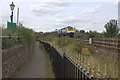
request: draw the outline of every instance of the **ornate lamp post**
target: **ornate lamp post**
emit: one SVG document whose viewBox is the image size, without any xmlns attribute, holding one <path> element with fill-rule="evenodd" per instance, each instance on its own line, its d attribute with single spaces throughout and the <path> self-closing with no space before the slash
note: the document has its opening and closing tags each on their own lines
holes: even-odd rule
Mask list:
<svg viewBox="0 0 120 80">
<path fill-rule="evenodd" d="M 10 4 L 10 7 L 12 11 L 11 19 L 11 23 L 13 23 L 13 11 L 15 7 L 14 3 L 12 1 L 12 4 Z"/>
</svg>

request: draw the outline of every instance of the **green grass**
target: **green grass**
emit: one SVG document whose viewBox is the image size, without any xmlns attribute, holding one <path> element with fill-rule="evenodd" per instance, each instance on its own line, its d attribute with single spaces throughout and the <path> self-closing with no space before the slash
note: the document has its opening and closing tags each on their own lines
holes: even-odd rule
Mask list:
<svg viewBox="0 0 120 80">
<path fill-rule="evenodd" d="M 56 43 L 60 48 L 65 47 L 69 45 L 72 45 L 73 42 L 70 37 L 60 37 L 57 41 Z"/>
<path fill-rule="evenodd" d="M 47 64 L 48 70 L 46 71 L 48 71 L 46 75 L 47 75 L 47 78 L 55 78 L 54 72 L 53 71 L 52 64 L 49 57 L 48 53 L 44 50 L 44 47 L 40 42 L 39 46 L 42 50 L 45 55 L 47 60 Z"/>
</svg>

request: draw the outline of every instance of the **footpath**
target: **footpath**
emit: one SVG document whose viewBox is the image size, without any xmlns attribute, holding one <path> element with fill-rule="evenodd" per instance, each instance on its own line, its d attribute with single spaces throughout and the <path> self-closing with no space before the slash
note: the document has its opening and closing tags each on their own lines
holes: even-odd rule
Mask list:
<svg viewBox="0 0 120 80">
<path fill-rule="evenodd" d="M 47 61 L 46 57 L 39 47 L 39 42 L 36 42 L 34 52 L 31 56 L 25 63 L 22 67 L 20 71 L 17 71 L 16 76 L 15 74 L 15 78 L 47 78 L 47 74 L 46 76 L 47 72 Z"/>
</svg>

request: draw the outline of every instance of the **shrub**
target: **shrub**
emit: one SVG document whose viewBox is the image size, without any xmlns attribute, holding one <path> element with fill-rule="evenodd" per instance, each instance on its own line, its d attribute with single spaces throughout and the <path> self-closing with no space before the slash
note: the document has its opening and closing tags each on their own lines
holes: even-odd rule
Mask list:
<svg viewBox="0 0 120 80">
<path fill-rule="evenodd" d="M 84 48 L 87 48 L 89 50 L 89 54 L 94 53 L 94 47 L 89 45 L 82 44 L 78 44 L 76 43 L 73 48 L 74 51 L 78 53 L 81 53 Z"/>
<path fill-rule="evenodd" d="M 10 34 L 12 36 L 18 36 L 18 35 L 23 37 L 21 39 L 20 37 L 20 42 L 18 42 L 18 38 L 17 37 L 15 38 L 9 38 L 11 39 L 7 38 L 2 38 L 2 49 L 7 49 L 11 47 L 15 47 L 14 46 L 22 44 L 23 45 L 30 45 L 35 42 L 35 37 L 36 39 L 35 33 L 32 29 L 26 28 L 22 26 L 22 27 L 17 28 L 19 27 L 15 28 L 17 29 L 12 29 L 11 27 L 11 30 L 3 29 L 2 32 L 2 36 L 8 36 Z"/>
<path fill-rule="evenodd" d="M 32 29 L 24 28 L 26 27 L 21 27 L 21 36 L 22 36 L 24 37 L 20 40 L 22 40 L 22 44 L 28 44 L 29 45 L 35 42 L 35 39 L 36 37 L 33 30 Z"/>
<path fill-rule="evenodd" d="M 68 37 L 61 37 L 57 40 L 57 44 L 60 48 L 61 46 L 61 48 L 73 43 L 72 40 L 72 38 L 71 38 L 67 36 Z"/>
</svg>

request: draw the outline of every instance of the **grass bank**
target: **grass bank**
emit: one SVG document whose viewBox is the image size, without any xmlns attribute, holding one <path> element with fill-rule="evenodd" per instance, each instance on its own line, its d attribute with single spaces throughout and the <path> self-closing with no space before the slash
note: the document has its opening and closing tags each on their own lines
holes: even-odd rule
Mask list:
<svg viewBox="0 0 120 80">
<path fill-rule="evenodd" d="M 39 46 L 45 55 L 47 60 L 47 65 L 48 69 L 47 72 L 48 70 L 47 74 L 47 78 L 55 78 L 54 72 L 53 71 L 52 64 L 50 60 L 49 56 L 45 50 L 43 45 L 40 43 Z"/>
</svg>

